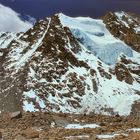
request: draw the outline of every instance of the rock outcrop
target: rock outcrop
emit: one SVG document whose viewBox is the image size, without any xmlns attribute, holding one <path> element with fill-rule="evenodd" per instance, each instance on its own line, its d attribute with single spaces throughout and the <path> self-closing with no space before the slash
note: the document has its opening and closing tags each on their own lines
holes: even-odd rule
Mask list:
<svg viewBox="0 0 140 140">
<path fill-rule="evenodd" d="M 116 37 L 122 40 L 136 51 L 140 53 L 140 25 L 139 27 L 140 23 L 140 16 L 137 15 L 132 13 L 129 13 L 121 11 L 122 12 L 114 12 L 116 13 L 111 12 L 107 13 L 103 18 L 104 23 L 105 23 L 108 30 Z"/>
</svg>

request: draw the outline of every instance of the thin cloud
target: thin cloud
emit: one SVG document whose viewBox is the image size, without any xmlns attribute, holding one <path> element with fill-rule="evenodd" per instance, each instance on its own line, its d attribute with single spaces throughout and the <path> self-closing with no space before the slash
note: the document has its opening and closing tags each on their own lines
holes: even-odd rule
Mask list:
<svg viewBox="0 0 140 140">
<path fill-rule="evenodd" d="M 28 21 L 23 21 L 19 16 L 21 15 L 17 13 L 13 10 L 12 9 L 1 4 L 0 5 L 0 31 L 9 32 L 22 32 L 27 30 L 32 27 L 32 23 Z"/>
</svg>

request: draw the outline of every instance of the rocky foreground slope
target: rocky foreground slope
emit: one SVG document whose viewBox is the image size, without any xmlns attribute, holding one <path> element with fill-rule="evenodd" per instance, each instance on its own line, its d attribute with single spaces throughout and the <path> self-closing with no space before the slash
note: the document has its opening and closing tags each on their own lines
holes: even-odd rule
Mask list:
<svg viewBox="0 0 140 140">
<path fill-rule="evenodd" d="M 87 115 L 76 115 L 60 113 L 59 114 L 53 113 L 40 113 L 42 112 L 31 113 L 27 112 L 29 113 L 22 113 L 24 114 L 18 113 L 6 114 L 2 116 L 0 114 L 0 139 L 2 136 L 3 140 L 59 140 L 140 140 L 140 118 L 135 116 L 124 117 L 116 116 L 111 117 L 107 116 L 102 116 L 93 114 Z"/>
<path fill-rule="evenodd" d="M 19 110 L 28 111 L 45 111 L 52 112 L 75 113 L 82 113 L 82 114 L 94 112 L 94 113 L 127 115 L 131 114 L 140 115 L 140 66 L 139 41 L 140 35 L 139 30 L 140 26 L 139 22 L 140 18 L 134 15 L 122 12 L 118 12 L 116 13 L 109 13 L 101 20 L 81 17 L 77 18 L 72 18 L 61 14 L 57 14 L 51 17 L 39 21 L 30 29 L 24 33 L 0 33 L 0 111 L 5 112 L 9 111 L 11 112 Z"/>
</svg>

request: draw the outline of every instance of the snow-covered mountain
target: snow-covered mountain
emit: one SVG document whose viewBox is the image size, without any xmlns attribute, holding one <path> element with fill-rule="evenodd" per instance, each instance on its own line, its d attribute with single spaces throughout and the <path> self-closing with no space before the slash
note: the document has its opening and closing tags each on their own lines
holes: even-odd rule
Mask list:
<svg viewBox="0 0 140 140">
<path fill-rule="evenodd" d="M 139 41 L 140 35 L 138 30 L 140 27 L 139 21 L 140 19 L 134 15 L 130 17 L 129 13 L 119 12 L 107 14 L 103 19 L 93 19 L 84 17 L 72 18 L 62 14 L 57 14 L 51 17 L 39 21 L 30 29 L 24 33 L 0 33 L 0 112 L 21 110 L 28 111 L 47 111 L 71 113 L 92 113 L 128 115 L 131 113 L 139 114 L 140 110 L 139 106 L 140 102 L 140 66 Z M 133 36 L 136 36 L 137 42 L 129 44 L 126 41 L 125 37 L 121 37 L 126 33 L 119 29 L 129 28 L 129 24 L 124 21 L 122 17 L 122 13 L 131 21 L 136 20 L 133 24 Z M 117 29 L 120 35 L 116 36 Z M 113 31 L 115 25 L 115 34 Z M 138 43 L 137 48 L 136 50 L 136 43 Z"/>
</svg>

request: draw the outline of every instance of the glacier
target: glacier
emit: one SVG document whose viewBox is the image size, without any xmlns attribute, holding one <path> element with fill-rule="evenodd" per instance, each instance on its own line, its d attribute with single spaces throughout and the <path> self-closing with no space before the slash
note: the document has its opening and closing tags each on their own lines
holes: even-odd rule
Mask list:
<svg viewBox="0 0 140 140">
<path fill-rule="evenodd" d="M 130 47 L 120 40 L 114 37 L 113 36 L 107 29 L 105 24 L 104 24 L 102 20 L 98 19 L 94 19 L 82 17 L 75 18 L 69 17 L 61 13 L 59 16 L 61 22 L 63 26 L 65 26 L 69 27 L 74 36 L 79 40 L 79 42 L 83 44 L 88 50 L 92 52 L 101 60 L 105 63 L 109 65 L 112 65 L 116 63 L 120 55 L 121 56 L 123 54 L 129 57 L 133 57 L 133 51 Z"/>
</svg>

